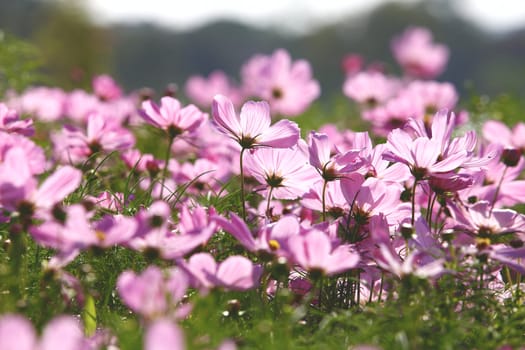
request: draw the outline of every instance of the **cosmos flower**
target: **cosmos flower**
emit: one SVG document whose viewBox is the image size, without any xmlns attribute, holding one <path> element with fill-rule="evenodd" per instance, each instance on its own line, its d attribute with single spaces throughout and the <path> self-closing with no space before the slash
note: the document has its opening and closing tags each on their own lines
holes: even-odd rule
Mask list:
<svg viewBox="0 0 525 350">
<path fill-rule="evenodd" d="M 319 83 L 313 79 L 310 64 L 304 60 L 299 60 L 292 62 L 290 55 L 285 49 L 278 49 L 271 56 L 259 55 L 255 56 L 244 65 L 241 73 L 246 95 L 260 98 L 269 102 L 271 109 L 273 115 L 283 115 L 291 117 L 296 116 L 305 111 L 308 107 L 320 94 L 320 90 Z"/>
<path fill-rule="evenodd" d="M 249 101 L 244 104 L 242 108 L 239 116 L 237 116 L 232 102 L 226 96 L 218 95 L 213 99 L 212 110 L 213 120 L 219 130 L 237 142 L 242 148 L 249 149 L 257 147 L 264 146 L 279 148 L 286 148 L 294 146 L 297 142 L 299 138 L 299 129 L 296 123 L 283 119 L 271 126 L 271 120 L 270 111 L 268 103 L 263 101 L 259 102 Z"/>
</svg>

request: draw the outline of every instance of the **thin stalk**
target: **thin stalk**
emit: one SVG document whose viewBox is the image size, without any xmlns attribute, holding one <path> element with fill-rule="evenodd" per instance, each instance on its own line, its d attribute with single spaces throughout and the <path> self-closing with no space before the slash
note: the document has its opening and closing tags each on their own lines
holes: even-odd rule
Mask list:
<svg viewBox="0 0 525 350">
<path fill-rule="evenodd" d="M 417 183 L 418 182 L 415 178 L 412 190 L 412 196 L 411 201 L 412 206 L 411 219 L 411 225 L 414 226 L 415 220 L 415 195 Z"/>
<path fill-rule="evenodd" d="M 326 193 L 327 183 L 328 183 L 325 179 L 324 182 L 322 192 L 322 220 L 323 222 L 326 221 Z"/>
<path fill-rule="evenodd" d="M 173 144 L 174 140 L 174 137 L 170 137 L 168 146 L 164 161 L 165 161 L 164 168 L 163 167 L 161 186 L 160 195 L 160 199 L 164 198 L 163 197 L 163 193 L 165 184 L 165 182 L 167 175 L 168 165 L 171 153 L 171 148 Z"/>
<path fill-rule="evenodd" d="M 378 296 L 378 303 L 380 303 L 382 299 L 382 295 L 384 282 L 384 273 L 382 270 L 381 275 L 380 284 L 380 288 Z"/>
<path fill-rule="evenodd" d="M 437 198 L 437 194 L 436 193 L 433 197 L 429 212 L 428 222 L 429 228 L 432 232 L 432 214 L 435 203 Z"/>
<path fill-rule="evenodd" d="M 243 167 L 243 159 L 244 151 L 247 149 L 243 147 L 240 154 L 240 169 L 241 189 L 241 198 L 242 216 L 244 221 L 246 221 L 246 216 L 245 197 L 245 191 L 244 186 L 245 188 L 245 183 Z"/>
<path fill-rule="evenodd" d="M 273 191 L 274 187 L 270 187 L 270 190 L 268 194 L 267 204 L 265 214 L 269 219 L 270 216 L 270 207 L 272 196 Z"/>
<path fill-rule="evenodd" d="M 505 166 L 504 170 L 496 188 L 496 190 L 492 201 L 491 206 L 489 213 L 489 215 L 491 215 L 498 197 L 502 183 L 506 174 L 508 167 L 509 166 Z"/>
</svg>

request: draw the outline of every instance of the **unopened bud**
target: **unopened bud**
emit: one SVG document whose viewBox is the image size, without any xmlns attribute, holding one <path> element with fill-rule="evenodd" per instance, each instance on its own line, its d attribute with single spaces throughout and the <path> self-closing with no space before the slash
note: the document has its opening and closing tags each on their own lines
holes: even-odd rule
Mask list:
<svg viewBox="0 0 525 350">
<path fill-rule="evenodd" d="M 517 149 L 512 149 L 508 148 L 503 150 L 501 157 L 502 162 L 507 166 L 511 167 L 515 167 L 518 164 L 521 157 L 521 152 Z"/>
</svg>

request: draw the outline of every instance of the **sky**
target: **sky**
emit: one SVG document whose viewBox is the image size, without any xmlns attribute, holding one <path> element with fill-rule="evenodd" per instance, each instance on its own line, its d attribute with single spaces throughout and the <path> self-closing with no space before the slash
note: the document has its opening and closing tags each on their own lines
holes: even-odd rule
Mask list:
<svg viewBox="0 0 525 350">
<path fill-rule="evenodd" d="M 348 0 L 269 0 L 261 1 L 239 0 L 91 0 L 86 0 L 86 4 L 94 20 L 101 24 L 107 24 L 122 21 L 147 21 L 165 26 L 183 30 L 188 30 L 218 19 L 231 19 L 261 27 L 276 26 L 289 30 L 300 32 L 311 27 L 343 18 L 349 15 L 366 11 L 386 1 L 387 0 L 368 0 L 364 1 Z M 490 30 L 497 31 L 506 31 L 525 25 L 525 0 L 451 0 L 461 15 Z M 417 0 L 397 0 L 402 3 L 413 3 Z"/>
</svg>

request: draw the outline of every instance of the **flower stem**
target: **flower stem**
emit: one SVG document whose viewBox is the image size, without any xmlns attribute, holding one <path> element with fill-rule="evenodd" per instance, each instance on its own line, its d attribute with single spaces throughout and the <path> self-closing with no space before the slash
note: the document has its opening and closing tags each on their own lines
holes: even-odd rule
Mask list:
<svg viewBox="0 0 525 350">
<path fill-rule="evenodd" d="M 171 148 L 173 144 L 174 140 L 174 137 L 170 137 L 167 150 L 165 157 L 165 162 L 162 174 L 161 188 L 160 193 L 160 199 L 164 198 L 163 197 L 164 188 L 168 170 L 168 165 L 171 153 Z"/>
<path fill-rule="evenodd" d="M 415 197 L 417 182 L 419 182 L 415 178 L 412 190 L 412 196 L 411 201 L 412 206 L 411 219 L 411 225 L 414 226 L 415 220 Z"/>
<path fill-rule="evenodd" d="M 498 198 L 501 186 L 507 171 L 508 167 L 509 166 L 505 166 L 505 167 L 502 174 L 497 186 L 495 192 L 491 205 L 490 212 L 489 210 L 489 215 L 491 215 Z"/>
<path fill-rule="evenodd" d="M 326 221 L 326 193 L 327 183 L 328 183 L 325 179 L 324 182 L 322 192 L 322 220 L 323 222 Z"/>
<path fill-rule="evenodd" d="M 272 197 L 272 195 L 274 187 L 270 187 L 270 190 L 268 194 L 267 204 L 265 213 L 266 217 L 270 218 L 270 205 Z"/>
<path fill-rule="evenodd" d="M 240 154 L 240 169 L 241 189 L 240 187 L 241 193 L 241 197 L 242 217 L 244 221 L 246 221 L 246 217 L 245 196 L 245 188 L 244 190 L 245 183 L 243 165 L 243 159 L 244 151 L 247 149 L 243 147 Z"/>
</svg>

